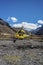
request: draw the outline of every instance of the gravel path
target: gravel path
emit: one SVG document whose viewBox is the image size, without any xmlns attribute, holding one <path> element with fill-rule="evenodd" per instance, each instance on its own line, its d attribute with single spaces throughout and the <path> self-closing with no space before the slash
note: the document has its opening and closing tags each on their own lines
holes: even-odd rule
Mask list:
<svg viewBox="0 0 43 65">
<path fill-rule="evenodd" d="M 32 40 L 17 40 L 15 43 L 13 41 L 6 41 L 6 40 L 4 40 L 2 41 L 0 40 L 0 65 L 43 65 L 43 48 L 39 47 L 39 48 L 31 48 L 29 47 L 27 48 L 27 47 L 24 47 L 24 44 L 26 46 L 26 43 L 27 43 L 27 46 L 33 44 L 33 46 L 43 46 L 43 42 L 36 42 Z M 17 48 L 18 46 L 23 46 L 23 47 L 20 48 Z M 24 47 L 24 48 L 23 48 Z"/>
</svg>

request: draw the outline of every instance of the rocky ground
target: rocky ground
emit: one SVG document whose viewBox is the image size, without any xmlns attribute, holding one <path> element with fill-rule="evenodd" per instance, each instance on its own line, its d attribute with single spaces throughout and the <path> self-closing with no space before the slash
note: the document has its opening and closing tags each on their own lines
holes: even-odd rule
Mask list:
<svg viewBox="0 0 43 65">
<path fill-rule="evenodd" d="M 30 40 L 18 40 L 14 43 L 13 41 L 9 40 L 0 40 L 0 65 L 43 65 L 43 42 L 39 41 L 41 42 Z"/>
</svg>

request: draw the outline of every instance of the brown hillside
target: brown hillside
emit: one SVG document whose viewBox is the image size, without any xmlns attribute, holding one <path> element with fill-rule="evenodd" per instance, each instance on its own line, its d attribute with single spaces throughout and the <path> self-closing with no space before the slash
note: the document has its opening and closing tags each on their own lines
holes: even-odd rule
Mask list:
<svg viewBox="0 0 43 65">
<path fill-rule="evenodd" d="M 14 34 L 15 32 L 8 23 L 4 21 L 4 20 L 0 18 L 0 37 L 4 35 L 8 35 L 7 36 Z"/>
</svg>

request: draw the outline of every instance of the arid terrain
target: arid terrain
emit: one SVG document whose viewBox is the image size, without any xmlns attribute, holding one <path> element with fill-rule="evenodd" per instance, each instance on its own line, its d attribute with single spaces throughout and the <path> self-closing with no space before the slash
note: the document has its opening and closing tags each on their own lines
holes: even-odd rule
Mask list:
<svg viewBox="0 0 43 65">
<path fill-rule="evenodd" d="M 34 34 L 35 31 L 34 32 L 29 32 L 25 30 L 26 34 L 28 34 L 29 35 L 29 38 L 23 39 L 23 40 L 16 40 L 16 42 L 14 42 L 13 38 L 14 39 L 15 33 L 17 33 L 18 31 L 21 30 L 22 28 L 15 28 L 14 27 L 13 28 L 9 25 L 9 23 L 0 18 L 0 65 L 43 65 L 43 26 L 41 28 L 40 27 L 38 31 L 36 29 L 37 33 L 36 34 Z M 32 34 L 30 35 L 30 33 Z M 40 35 L 38 35 L 39 33 Z M 23 29 L 24 30 L 24 29 Z M 37 34 L 37 35 L 36 34 Z M 16 38 L 15 38 L 16 39 Z"/>
<path fill-rule="evenodd" d="M 0 40 L 0 65 L 43 65 L 43 42 L 39 41 L 29 40 L 17 40 L 14 44 L 13 40 Z"/>
</svg>

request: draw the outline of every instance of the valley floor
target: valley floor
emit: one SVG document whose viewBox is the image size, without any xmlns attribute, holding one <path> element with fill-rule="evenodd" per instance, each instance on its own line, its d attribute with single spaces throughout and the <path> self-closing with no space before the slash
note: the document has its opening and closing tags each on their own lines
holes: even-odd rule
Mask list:
<svg viewBox="0 0 43 65">
<path fill-rule="evenodd" d="M 43 42 L 41 42 L 30 40 L 18 40 L 14 43 L 13 41 L 9 40 L 0 40 L 0 65 L 43 65 Z"/>
</svg>

